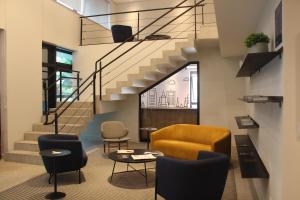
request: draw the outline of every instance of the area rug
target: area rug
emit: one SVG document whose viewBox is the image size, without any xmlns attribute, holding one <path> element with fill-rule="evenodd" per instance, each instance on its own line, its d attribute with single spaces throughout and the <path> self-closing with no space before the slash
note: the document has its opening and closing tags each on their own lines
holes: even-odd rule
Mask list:
<svg viewBox="0 0 300 200">
<path fill-rule="evenodd" d="M 148 174 L 148 185 L 145 184 L 145 178 L 140 174 L 136 172 L 123 173 L 115 174 L 112 183 L 110 183 L 110 178 L 113 166 L 113 162 L 103 155 L 102 150 L 98 149 L 89 154 L 89 158 L 87 166 L 82 169 L 82 174 L 83 180 L 81 184 L 78 184 L 78 177 L 76 172 L 62 174 L 58 176 L 58 191 L 65 192 L 67 196 L 63 199 L 78 200 L 154 200 L 154 177 L 155 176 L 154 169 L 149 169 Z M 45 195 L 53 191 L 53 185 L 48 184 L 48 176 L 46 173 L 0 193 L 0 200 L 39 200 L 44 199 Z M 229 170 L 228 178 L 222 200 L 236 200 L 236 189 L 233 169 Z M 126 164 L 117 163 L 115 171 L 126 171 Z M 143 164 L 136 164 L 134 167 L 141 170 L 142 174 Z M 148 168 L 153 168 L 155 164 L 150 164 Z M 163 198 L 157 198 L 160 200 Z"/>
</svg>

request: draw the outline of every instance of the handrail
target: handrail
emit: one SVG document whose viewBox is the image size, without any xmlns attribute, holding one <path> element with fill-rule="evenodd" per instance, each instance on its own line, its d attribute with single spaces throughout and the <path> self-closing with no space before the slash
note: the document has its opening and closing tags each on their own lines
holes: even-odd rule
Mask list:
<svg viewBox="0 0 300 200">
<path fill-rule="evenodd" d="M 97 17 L 106 16 L 114 15 L 125 14 L 135 13 L 142 12 L 156 11 L 165 10 L 173 9 L 175 7 L 163 7 L 165 8 L 160 8 L 148 9 L 136 10 L 132 11 L 118 12 L 113 13 L 99 14 L 95 15 L 81 16 L 80 18 L 84 19 L 85 18 Z M 193 5 L 190 5 L 186 6 L 181 6 L 177 7 L 178 9 L 181 8 L 187 8 L 192 6 Z M 201 6 L 205 6 L 205 4 L 199 4 L 201 5 L 197 5 L 197 7 Z"/>
<path fill-rule="evenodd" d="M 165 13 L 146 26 L 131 37 L 110 51 L 95 62 L 95 71 L 90 74 L 79 86 L 79 87 L 72 92 L 55 110 L 50 111 L 46 114 L 55 113 L 55 117 L 52 121 L 48 123 L 48 115 L 47 115 L 45 124 L 51 124 L 55 123 L 55 132 L 57 135 L 58 131 L 58 119 L 65 111 L 75 100 L 77 98 L 75 98 L 66 106 L 58 113 L 59 109 L 61 109 L 64 104 L 77 92 L 78 93 L 76 97 L 78 97 L 92 85 L 93 85 L 94 114 L 95 112 L 95 98 L 96 94 L 95 90 L 96 84 L 95 86 L 96 80 L 96 76 L 100 71 L 100 98 L 101 96 L 101 73 L 103 69 L 104 69 L 121 57 L 146 40 L 147 39 L 144 39 L 139 42 L 135 45 L 124 52 L 120 55 L 115 58 L 103 67 L 101 65 L 101 61 L 117 49 L 124 45 L 126 43 L 132 38 L 136 36 L 140 33 L 165 16 L 171 12 L 175 9 L 179 8 L 182 4 L 186 2 L 188 0 L 184 0 L 172 8 L 167 9 L 171 9 Z M 197 3 L 196 3 L 192 6 L 188 6 L 188 9 L 173 19 L 168 22 L 164 25 L 155 31 L 151 34 L 149 35 L 153 35 L 158 32 L 177 19 L 192 9 L 202 4 L 205 0 L 201 0 Z M 79 92 L 80 88 L 91 79 L 92 77 L 93 79 Z M 97 67 L 98 63 L 100 63 L 100 67 L 98 70 Z"/>
<path fill-rule="evenodd" d="M 45 63 L 43 61 L 42 66 L 45 67 L 50 68 L 61 69 L 61 71 L 64 70 L 67 72 L 73 72 L 80 73 L 80 71 L 71 69 L 70 68 L 66 68 L 64 64 L 58 63 L 55 64 Z"/>
</svg>

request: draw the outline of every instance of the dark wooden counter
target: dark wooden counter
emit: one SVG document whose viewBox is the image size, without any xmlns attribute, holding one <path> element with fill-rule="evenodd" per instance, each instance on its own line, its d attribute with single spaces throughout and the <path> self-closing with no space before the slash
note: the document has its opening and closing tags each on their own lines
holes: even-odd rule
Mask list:
<svg viewBox="0 0 300 200">
<path fill-rule="evenodd" d="M 142 108 L 140 114 L 140 128 L 145 127 L 154 127 L 159 129 L 170 125 L 177 124 L 198 124 L 198 111 L 197 109 L 175 108 L 167 109 L 169 108 Z M 140 131 L 140 137 L 141 141 L 147 141 L 147 136 L 145 132 L 144 131 Z"/>
</svg>

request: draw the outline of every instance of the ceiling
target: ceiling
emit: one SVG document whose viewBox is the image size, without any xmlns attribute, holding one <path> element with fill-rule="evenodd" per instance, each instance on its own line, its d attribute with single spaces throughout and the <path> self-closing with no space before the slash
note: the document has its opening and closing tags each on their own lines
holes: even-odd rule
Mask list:
<svg viewBox="0 0 300 200">
<path fill-rule="evenodd" d="M 254 32 L 256 30 L 257 24 L 262 13 L 267 0 L 250 0 L 252 1 L 244 0 L 214 0 L 217 20 L 217 24 L 218 28 L 221 52 L 223 56 L 239 56 L 244 54 L 246 49 L 243 43 L 244 40 L 250 32 Z"/>
</svg>

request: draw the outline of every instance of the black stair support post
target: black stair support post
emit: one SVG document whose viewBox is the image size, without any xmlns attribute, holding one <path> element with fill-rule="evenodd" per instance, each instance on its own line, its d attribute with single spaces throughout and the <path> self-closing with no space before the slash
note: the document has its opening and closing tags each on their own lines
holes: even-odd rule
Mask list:
<svg viewBox="0 0 300 200">
<path fill-rule="evenodd" d="M 197 39 L 197 9 L 196 2 L 197 4 L 196 0 L 194 0 L 195 7 L 194 10 L 194 16 L 195 14 L 194 19 L 194 29 L 195 39 Z"/>
<path fill-rule="evenodd" d="M 59 94 L 60 100 L 61 103 L 62 101 L 62 71 L 60 71 L 59 74 L 60 78 L 59 76 L 59 84 L 60 88 L 59 90 L 60 96 Z"/>
<path fill-rule="evenodd" d="M 100 73 L 99 77 L 99 81 L 100 85 L 99 83 L 100 87 L 100 102 L 102 99 L 102 61 L 100 61 L 99 64 Z"/>
<path fill-rule="evenodd" d="M 94 73 L 93 78 L 93 113 L 96 114 L 96 73 Z"/>
<path fill-rule="evenodd" d="M 80 99 L 79 95 L 80 96 L 79 88 L 80 80 L 79 72 L 77 72 L 77 98 L 78 102 Z"/>
<path fill-rule="evenodd" d="M 138 32 L 137 36 L 137 40 L 139 40 L 140 24 L 140 12 L 137 12 L 138 15 L 137 18 L 138 16 L 137 21 L 137 34 Z"/>
<path fill-rule="evenodd" d="M 56 111 L 55 114 L 55 123 L 54 121 L 55 125 L 55 133 L 57 136 L 58 132 L 58 116 Z"/>
</svg>

